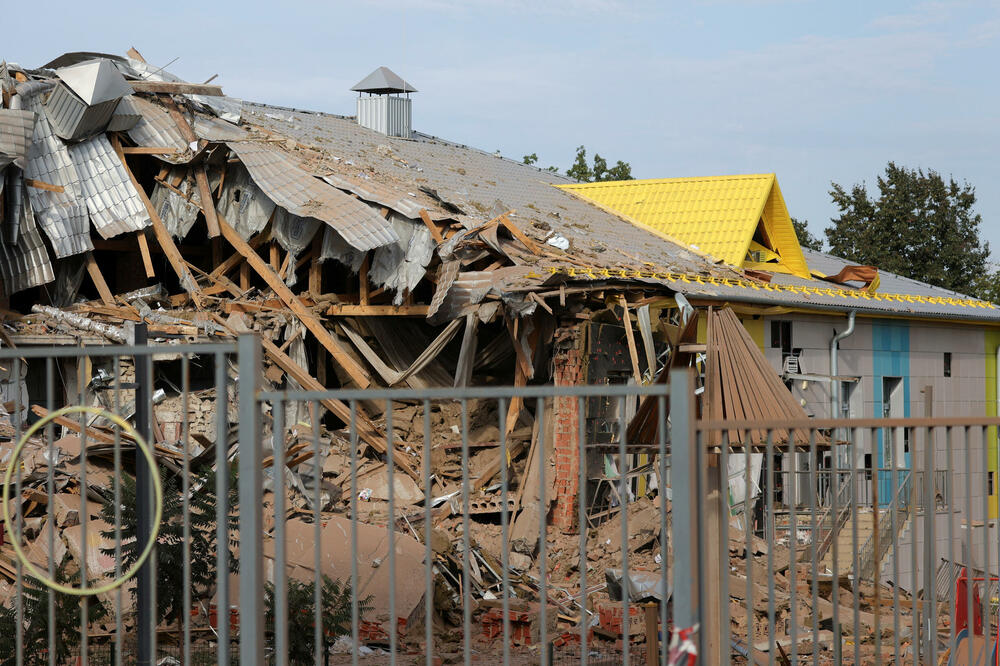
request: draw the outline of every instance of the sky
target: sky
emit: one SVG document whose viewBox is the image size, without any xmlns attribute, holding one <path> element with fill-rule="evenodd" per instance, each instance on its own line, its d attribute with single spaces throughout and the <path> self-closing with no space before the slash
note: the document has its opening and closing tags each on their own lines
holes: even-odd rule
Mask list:
<svg viewBox="0 0 1000 666">
<path fill-rule="evenodd" d="M 912 168 L 931 169 L 976 186 L 983 235 L 1000 261 L 1000 92 L 996 71 L 1000 58 L 1000 0 L 931 2 L 766 0 L 709 0 L 695 3 L 612 0 L 398 0 L 302 2 L 202 2 L 136 3 L 46 2 L 43 16 L 17 16 L 33 6 L 18 3 L 0 46 L 0 58 L 37 68 L 63 52 L 86 50 L 122 54 L 132 45 L 150 62 L 197 83 L 215 75 L 227 95 L 290 107 L 353 115 L 353 85 L 378 66 L 387 65 L 419 90 L 413 97 L 413 124 L 417 130 L 516 158 L 536 152 L 541 166 L 569 167 L 579 144 L 609 160 L 629 161 L 637 179 L 775 172 L 791 215 L 808 221 L 813 234 L 820 234 L 837 212 L 829 199 L 830 184 L 866 183 L 872 192 L 888 160 Z"/>
</svg>

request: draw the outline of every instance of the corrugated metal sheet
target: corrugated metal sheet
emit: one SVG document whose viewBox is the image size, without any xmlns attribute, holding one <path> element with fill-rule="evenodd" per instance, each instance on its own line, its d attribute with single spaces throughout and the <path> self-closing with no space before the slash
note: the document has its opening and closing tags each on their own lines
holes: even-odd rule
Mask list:
<svg viewBox="0 0 1000 666">
<path fill-rule="evenodd" d="M 93 223 L 99 234 L 106 239 L 128 232 L 136 232 L 152 224 L 145 207 L 114 149 L 103 133 L 79 143 L 70 145 L 69 152 L 80 178 L 80 187 Z"/>
<path fill-rule="evenodd" d="M 240 164 L 230 164 L 227 168 L 222 190 L 217 205 L 217 209 L 227 221 L 243 238 L 247 239 L 261 231 L 270 219 L 275 209 L 275 203 L 265 195 L 253 180 L 245 167 Z"/>
<path fill-rule="evenodd" d="M 276 207 L 272 225 L 273 238 L 290 254 L 289 262 L 292 267 L 288 271 L 286 277 L 286 284 L 290 287 L 296 283 L 297 277 L 294 267 L 298 255 L 307 247 L 321 227 L 327 228 L 319 220 L 312 218 L 305 218 L 294 215 L 279 207 Z"/>
<path fill-rule="evenodd" d="M 59 82 L 43 105 L 45 113 L 56 135 L 66 140 L 78 140 L 105 131 L 119 100 L 117 98 L 90 105 L 86 104 L 63 83 Z"/>
<path fill-rule="evenodd" d="M 200 196 L 197 187 L 191 178 L 184 177 L 177 188 L 183 192 L 183 196 L 159 183 L 155 185 L 151 198 L 151 202 L 168 231 L 174 238 L 183 239 L 194 224 L 200 212 Z M 168 175 L 167 180 L 173 182 L 178 169 L 174 167 Z M 185 169 L 184 176 L 188 175 Z"/>
<path fill-rule="evenodd" d="M 176 124 L 165 109 L 141 97 L 133 96 L 130 101 L 132 106 L 142 117 L 128 132 L 129 137 L 139 146 L 173 148 L 179 152 L 166 155 L 156 155 L 159 159 L 173 163 L 186 163 L 190 161 L 193 154 L 180 132 Z"/>
<path fill-rule="evenodd" d="M 133 98 L 131 95 L 122 98 L 119 102 L 114 111 L 106 129 L 109 132 L 126 132 L 131 129 L 142 119 L 142 115 L 135 108 L 132 102 Z"/>
<path fill-rule="evenodd" d="M 782 263 L 798 275 L 808 276 L 808 268 L 802 255 L 774 173 L 730 176 L 619 181 L 565 185 L 560 187 L 624 216 L 630 220 L 696 248 L 733 266 L 743 266 L 749 246 L 759 222 L 763 218 Z"/>
<path fill-rule="evenodd" d="M 27 110 L 5 109 L 0 109 L 0 170 L 11 163 L 15 163 L 19 168 L 24 168 L 26 158 L 31 142 L 35 119 L 35 113 Z"/>
<path fill-rule="evenodd" d="M 248 138 L 247 132 L 235 124 L 201 114 L 195 114 L 192 125 L 192 129 L 197 137 L 208 141 L 219 142 L 244 140 Z"/>
<path fill-rule="evenodd" d="M 252 142 L 228 142 L 228 146 L 238 155 L 259 187 L 276 203 L 295 215 L 316 218 L 325 222 L 338 231 L 349 244 L 361 250 L 369 250 L 398 241 L 398 237 L 386 220 L 364 203 L 315 178 L 300 168 L 284 153 L 263 144 Z"/>
<path fill-rule="evenodd" d="M 17 88 L 24 107 L 36 113 L 36 120 L 29 154 L 24 173 L 26 177 L 63 187 L 64 192 L 55 192 L 38 188 L 28 187 L 29 199 L 38 224 L 48 237 L 57 259 L 94 249 L 89 236 L 89 217 L 86 204 L 79 195 L 79 177 L 66 145 L 52 131 L 47 119 L 42 111 L 38 95 L 51 89 L 52 84 L 44 82 L 20 83 Z"/>
<path fill-rule="evenodd" d="M 426 209 L 432 219 L 445 219 L 453 216 L 433 208 L 429 208 L 408 195 L 403 195 L 399 192 L 370 181 L 364 181 L 335 174 L 328 174 L 321 177 L 327 182 L 337 188 L 356 195 L 362 200 L 379 204 L 411 219 L 420 219 L 420 210 Z"/>
<path fill-rule="evenodd" d="M 375 285 L 396 291 L 393 302 L 396 306 L 402 304 L 406 290 L 411 292 L 424 277 L 426 268 L 433 256 L 436 245 L 427 227 L 422 223 L 415 223 L 403 218 L 392 216 L 391 223 L 400 240 L 380 248 L 375 251 L 368 276 Z"/>
<path fill-rule="evenodd" d="M 361 126 L 389 136 L 407 138 L 411 136 L 411 119 L 412 109 L 411 100 L 407 98 L 382 95 L 376 96 L 363 96 L 357 98 L 357 121 Z"/>
<path fill-rule="evenodd" d="M 506 210 L 517 209 L 511 220 L 529 237 L 542 243 L 555 234 L 561 234 L 572 242 L 567 256 L 607 269 L 633 269 L 640 267 L 723 276 L 736 276 L 735 270 L 711 262 L 691 250 L 640 227 L 621 223 L 621 218 L 550 185 L 572 183 L 563 176 L 414 131 L 410 140 L 388 137 L 359 126 L 353 118 L 246 103 L 243 121 L 295 139 L 300 143 L 324 152 L 329 158 L 325 164 L 329 174 L 355 180 L 362 178 L 396 193 L 395 199 L 409 198 L 431 209 L 438 205 L 420 190 L 422 185 L 432 189 L 467 213 L 452 216 L 470 228 L 494 217 L 490 213 L 500 207 Z M 557 248 L 543 245 L 548 252 L 563 254 Z"/>
<path fill-rule="evenodd" d="M 22 198 L 18 223 L 19 234 L 16 243 L 0 242 L 0 287 L 6 296 L 30 288 L 54 281 L 53 266 L 38 229 L 30 206 L 26 200 Z"/>
</svg>

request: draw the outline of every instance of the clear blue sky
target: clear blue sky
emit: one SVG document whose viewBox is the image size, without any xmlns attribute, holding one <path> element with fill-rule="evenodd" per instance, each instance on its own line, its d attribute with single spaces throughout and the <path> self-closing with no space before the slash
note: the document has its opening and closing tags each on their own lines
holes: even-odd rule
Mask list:
<svg viewBox="0 0 1000 666">
<path fill-rule="evenodd" d="M 228 95 L 289 106 L 352 115 L 355 103 L 348 88 L 379 65 L 387 65 L 420 89 L 413 99 L 415 128 L 515 158 L 536 151 L 542 165 L 568 166 L 577 145 L 632 164 L 634 176 L 644 178 L 776 171 L 791 213 L 819 233 L 835 212 L 827 194 L 831 180 L 846 185 L 866 179 L 870 187 L 889 159 L 906 166 L 929 168 L 976 185 L 985 237 L 1000 258 L 1000 86 L 996 85 L 1000 50 L 1000 1 L 892 2 L 737 0 L 687 3 L 610 0 L 436 0 L 352 2 L 138 2 L 125 3 L 60 2 L 17 6 L 0 44 L 0 57 L 34 67 L 65 51 L 88 50 L 122 53 L 132 44 L 151 62 L 162 65 L 180 57 L 169 69 L 188 80 L 201 81 L 216 73 Z"/>
</svg>

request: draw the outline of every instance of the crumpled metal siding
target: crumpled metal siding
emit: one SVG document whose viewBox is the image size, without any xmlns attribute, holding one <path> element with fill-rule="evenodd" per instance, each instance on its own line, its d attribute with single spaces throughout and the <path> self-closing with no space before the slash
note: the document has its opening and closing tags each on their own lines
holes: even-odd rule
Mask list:
<svg viewBox="0 0 1000 666">
<path fill-rule="evenodd" d="M 104 134 L 98 134 L 85 141 L 71 145 L 68 149 L 80 180 L 80 187 L 83 194 L 93 223 L 99 234 L 106 239 L 124 233 L 138 231 L 151 225 L 151 220 L 145 207 L 114 149 Z"/>
<path fill-rule="evenodd" d="M 194 155 L 181 134 L 175 122 L 163 108 L 147 100 L 137 96 L 133 96 L 130 101 L 134 111 L 141 115 L 141 119 L 128 132 L 129 137 L 139 146 L 165 148 L 173 148 L 177 150 L 175 154 L 156 155 L 161 160 L 173 163 L 188 163 Z"/>
<path fill-rule="evenodd" d="M 43 105 L 44 111 L 56 135 L 66 140 L 78 140 L 105 131 L 119 101 L 117 98 L 98 103 L 89 106 L 73 93 L 64 83 L 60 82 L 55 87 L 52 93 Z"/>
<path fill-rule="evenodd" d="M 325 230 L 319 262 L 332 259 L 346 267 L 353 273 L 357 273 L 364 260 L 366 253 L 355 248 L 348 244 L 336 230 L 328 226 Z"/>
<path fill-rule="evenodd" d="M 200 204 L 200 197 L 198 189 L 191 179 L 185 177 L 180 183 L 178 187 L 186 195 L 182 196 L 173 190 L 159 183 L 155 185 L 151 198 L 151 202 L 169 233 L 178 240 L 183 239 L 189 232 L 201 211 Z M 172 181 L 175 174 L 173 169 L 167 179 Z"/>
<path fill-rule="evenodd" d="M 369 250 L 393 243 L 400 240 L 388 221 L 367 205 L 312 176 L 300 168 L 285 154 L 260 143 L 252 142 L 228 142 L 228 146 L 238 155 L 259 187 L 276 203 L 295 215 L 322 220 L 337 230 L 349 244 L 361 250 Z"/>
<path fill-rule="evenodd" d="M 406 196 L 401 196 L 399 192 L 373 183 L 364 183 L 336 174 L 328 174 L 323 176 L 323 180 L 337 188 L 355 194 L 362 200 L 376 203 L 386 207 L 411 219 L 420 219 L 420 211 L 426 208 L 418 202 Z M 451 216 L 441 214 L 438 210 L 428 209 L 429 214 L 432 219 L 443 219 Z"/>
<path fill-rule="evenodd" d="M 262 230 L 270 219 L 275 209 L 275 204 L 256 184 L 245 167 L 239 164 L 230 164 L 227 168 L 221 194 L 216 208 L 231 226 L 246 240 Z"/>
<path fill-rule="evenodd" d="M 35 113 L 27 110 L 5 109 L 0 109 L 0 170 L 12 163 L 23 169 L 32 138 L 35 119 Z"/>
<path fill-rule="evenodd" d="M 396 306 L 402 304 L 405 291 L 412 291 L 423 278 L 426 268 L 433 256 L 436 245 L 427 227 L 422 223 L 416 224 L 408 220 L 392 216 L 391 224 L 400 241 L 382 247 L 375 251 L 369 274 L 370 280 L 377 286 L 395 290 L 393 302 Z"/>
<path fill-rule="evenodd" d="M 32 140 L 24 172 L 26 177 L 65 188 L 62 193 L 31 187 L 27 188 L 31 205 L 39 225 L 49 240 L 58 259 L 94 249 L 89 236 L 89 217 L 86 204 L 78 195 L 79 177 L 66 145 L 54 134 L 42 109 L 38 95 L 50 89 L 53 84 L 44 82 L 31 82 L 18 85 L 17 89 L 25 108 L 37 113 Z"/>
<path fill-rule="evenodd" d="M 106 131 L 126 132 L 134 127 L 142 118 L 142 114 L 137 111 L 132 101 L 134 97 L 130 95 L 125 97 L 121 98 L 107 126 Z"/>
<path fill-rule="evenodd" d="M 237 125 L 202 114 L 195 114 L 192 123 L 192 129 L 198 138 L 213 142 L 237 141 L 248 139 L 248 133 Z"/>
<path fill-rule="evenodd" d="M 290 287 L 296 283 L 296 273 L 294 266 L 297 257 L 309 244 L 315 236 L 322 222 L 313 218 L 305 218 L 294 215 L 277 206 L 272 223 L 272 233 L 275 240 L 291 255 L 289 259 L 289 267 L 286 278 L 286 284 Z"/>
<path fill-rule="evenodd" d="M 31 208 L 26 200 L 26 194 L 22 194 L 18 224 L 19 233 L 16 243 L 0 242 L 0 286 L 5 296 L 54 281 L 53 266 L 36 224 Z"/>
</svg>

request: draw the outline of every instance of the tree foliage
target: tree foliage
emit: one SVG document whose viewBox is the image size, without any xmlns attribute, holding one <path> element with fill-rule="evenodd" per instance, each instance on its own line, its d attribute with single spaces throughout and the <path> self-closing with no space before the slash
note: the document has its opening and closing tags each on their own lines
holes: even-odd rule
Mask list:
<svg viewBox="0 0 1000 666">
<path fill-rule="evenodd" d="M 22 598 L 23 640 L 21 646 L 24 666 L 42 666 L 49 663 L 49 590 L 34 578 L 25 576 Z M 81 598 L 55 592 L 54 597 L 55 643 L 51 646 L 58 664 L 67 663 L 80 644 Z M 16 662 L 17 618 L 15 603 L 12 599 L 7 606 L 0 607 L 0 666 L 14 666 Z M 107 616 L 107 607 L 92 596 L 88 601 L 87 614 L 89 624 L 97 622 Z M 79 576 L 69 576 L 65 562 L 55 570 L 55 581 L 64 584 L 74 583 Z"/>
<path fill-rule="evenodd" d="M 798 220 L 792 216 L 791 221 L 794 228 L 799 244 L 805 248 L 816 251 L 822 251 L 822 240 L 810 232 L 808 228 L 808 222 L 805 220 Z"/>
<path fill-rule="evenodd" d="M 581 145 L 577 149 L 575 160 L 571 167 L 567 170 L 566 175 L 580 182 L 594 182 L 624 180 L 629 180 L 633 179 L 630 165 L 620 160 L 613 166 L 609 168 L 606 160 L 598 154 L 594 155 L 592 165 L 588 164 L 585 146 Z"/>
<path fill-rule="evenodd" d="M 156 590 L 158 618 L 162 621 L 179 621 L 184 611 L 184 514 L 181 479 L 162 470 L 161 475 L 163 494 L 163 514 L 156 545 Z M 189 506 L 190 536 L 189 540 L 191 588 L 193 599 L 210 594 L 216 582 L 216 474 L 209 469 L 199 473 L 192 470 Z M 121 567 L 124 572 L 135 563 L 145 545 L 137 540 L 136 481 L 129 475 L 123 473 L 121 487 Z M 229 494 L 229 535 L 237 535 L 238 519 L 233 509 L 239 506 L 235 470 L 230 469 Z M 110 525 L 115 525 L 115 512 L 113 499 L 109 499 L 101 507 L 101 519 Z M 238 545 L 238 538 L 231 536 L 229 547 L 229 566 L 232 573 L 238 572 L 238 560 L 234 550 Z M 102 533 L 104 537 L 113 541 L 116 534 L 113 529 Z M 101 550 L 106 555 L 114 557 L 114 548 Z M 138 590 L 134 586 L 132 594 L 134 599 Z"/>
<path fill-rule="evenodd" d="M 304 582 L 289 578 L 286 598 L 287 602 L 288 659 L 291 664 L 312 664 L 315 651 L 315 581 Z M 351 633 L 351 609 L 352 589 L 349 583 L 342 583 L 323 574 L 320 593 L 322 610 L 323 647 L 325 651 L 339 637 Z M 275 589 L 273 583 L 266 583 L 264 592 L 265 606 L 265 623 L 273 631 L 275 616 Z M 372 595 L 358 599 L 359 622 L 373 608 Z"/>
<path fill-rule="evenodd" d="M 537 163 L 538 159 L 538 155 L 534 152 L 530 154 L 523 157 L 522 162 L 527 165 L 533 165 Z M 550 166 L 543 169 L 546 171 L 557 173 L 559 169 L 555 166 Z"/>
<path fill-rule="evenodd" d="M 966 294 L 978 295 L 983 292 L 990 246 L 979 237 L 981 217 L 973 208 L 976 201 L 975 189 L 968 183 L 959 184 L 952 178 L 946 180 L 933 170 L 908 169 L 889 162 L 883 175 L 878 178 L 879 195 L 876 199 L 870 196 L 864 183 L 856 184 L 849 191 L 833 182 L 831 196 L 840 213 L 825 232 L 833 254 L 861 264 L 874 265 L 884 270 Z"/>
</svg>

